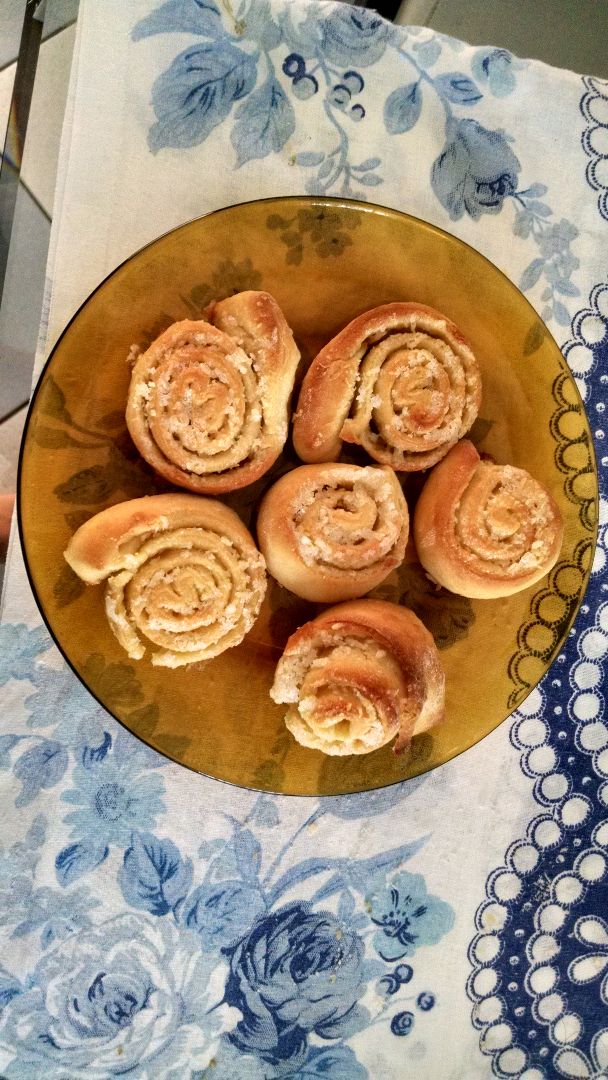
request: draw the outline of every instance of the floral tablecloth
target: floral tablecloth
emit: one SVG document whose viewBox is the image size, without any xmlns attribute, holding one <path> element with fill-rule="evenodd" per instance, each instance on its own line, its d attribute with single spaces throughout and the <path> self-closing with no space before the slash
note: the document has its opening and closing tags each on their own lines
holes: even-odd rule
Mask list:
<svg viewBox="0 0 608 1080">
<path fill-rule="evenodd" d="M 273 797 L 227 787 L 175 766 L 136 741 L 96 705 L 66 667 L 45 631 L 29 591 L 16 539 L 7 566 L 1 635 L 0 1072 L 6 1078 L 275 1078 L 473 1080 L 477 1077 L 596 1077 L 608 1075 L 608 732 L 602 691 L 608 640 L 606 501 L 590 584 L 575 627 L 546 678 L 506 723 L 468 753 L 423 778 L 367 795 L 315 800 Z M 81 0 L 76 50 L 63 141 L 38 369 L 61 328 L 93 287 L 125 257 L 158 234 L 207 211 L 249 198 L 303 192 L 370 198 L 448 228 L 484 253 L 517 283 L 552 329 L 577 379 L 594 433 L 602 491 L 606 477 L 605 416 L 608 376 L 608 83 L 511 57 L 504 49 L 470 47 L 422 29 L 394 27 L 371 12 L 335 4 L 278 0 Z"/>
</svg>

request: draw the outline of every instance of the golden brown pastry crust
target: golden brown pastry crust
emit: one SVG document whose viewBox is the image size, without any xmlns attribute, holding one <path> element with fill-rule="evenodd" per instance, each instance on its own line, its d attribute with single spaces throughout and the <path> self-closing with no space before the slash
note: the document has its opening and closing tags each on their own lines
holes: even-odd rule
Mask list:
<svg viewBox="0 0 608 1080">
<path fill-rule="evenodd" d="M 482 377 L 470 346 L 454 323 L 435 310 L 423 304 L 395 302 L 371 310 L 355 318 L 317 354 L 304 378 L 294 419 L 293 440 L 298 457 L 309 463 L 337 460 L 343 440 L 362 445 L 372 458 L 399 471 L 419 471 L 433 466 L 471 428 L 480 407 Z"/>
<path fill-rule="evenodd" d="M 132 374 L 126 413 L 127 427 L 140 453 L 159 474 L 179 486 L 203 494 L 225 493 L 253 483 L 270 468 L 282 450 L 288 432 L 288 407 L 300 354 L 284 317 L 275 300 L 268 293 L 248 291 L 210 305 L 206 312 L 207 320 L 178 322 L 167 328 L 136 361 Z"/>
<path fill-rule="evenodd" d="M 383 601 L 364 599 L 346 602 L 326 610 L 315 619 L 301 627 L 290 637 L 277 667 L 271 697 L 276 702 L 289 704 L 285 723 L 299 743 L 330 755 L 368 754 L 396 737 L 395 752 L 404 751 L 414 735 L 426 731 L 440 722 L 444 715 L 445 676 L 433 638 L 420 621 L 409 609 Z"/>
<path fill-rule="evenodd" d="M 150 647 L 154 666 L 176 667 L 210 658 L 241 642 L 254 623 L 265 595 L 266 581 L 264 561 L 245 526 L 233 511 L 215 500 L 177 493 L 139 498 L 118 504 L 100 512 L 80 527 L 70 541 L 64 557 L 75 572 L 88 583 L 106 582 L 105 607 L 110 627 L 131 658 L 141 659 Z"/>
<path fill-rule="evenodd" d="M 330 463 L 302 466 L 281 477 L 265 495 L 257 519 L 258 542 L 270 572 L 281 584 L 302 598 L 315 602 L 329 603 L 361 596 L 379 584 L 403 561 L 409 530 L 408 508 L 396 475 L 390 468 Z"/>
<path fill-rule="evenodd" d="M 548 573 L 558 559 L 563 537 L 563 523 L 559 509 L 548 491 L 525 470 L 481 459 L 471 441 L 462 440 L 431 473 L 424 486 L 414 513 L 413 532 L 419 559 L 426 571 L 441 585 L 453 592 L 472 598 L 492 599 L 513 594 L 530 586 Z"/>
</svg>

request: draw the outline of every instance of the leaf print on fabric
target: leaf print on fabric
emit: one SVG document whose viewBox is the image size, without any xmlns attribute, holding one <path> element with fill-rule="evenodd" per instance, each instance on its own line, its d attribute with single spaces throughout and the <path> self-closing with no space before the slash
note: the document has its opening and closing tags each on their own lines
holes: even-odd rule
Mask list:
<svg viewBox="0 0 608 1080">
<path fill-rule="evenodd" d="M 225 35 L 219 10 L 214 0 L 168 0 L 138 23 L 132 32 L 132 40 L 136 41 L 152 35 L 166 32 L 189 33 L 212 37 L 219 37 Z"/>
<path fill-rule="evenodd" d="M 268 51 L 279 45 L 282 39 L 281 27 L 274 21 L 273 14 L 269 0 L 257 0 L 245 10 L 245 17 L 237 21 L 235 30 L 244 40 L 251 39 L 264 51 Z"/>
<path fill-rule="evenodd" d="M 555 222 L 547 221 L 553 215 L 550 207 L 539 200 L 538 196 L 544 194 L 547 190 L 544 185 L 533 185 L 528 189 L 514 193 L 513 198 L 518 208 L 513 227 L 514 234 L 525 239 L 530 235 L 538 246 L 539 256 L 533 259 L 523 271 L 519 284 L 522 291 L 531 290 L 544 275 L 545 287 L 540 299 L 545 305 L 541 313 L 543 320 L 554 318 L 560 325 L 570 326 L 570 316 L 560 296 L 574 297 L 579 295 L 580 289 L 570 280 L 572 274 L 580 265 L 579 259 L 570 253 L 570 245 L 579 235 L 577 227 L 565 219 Z"/>
<path fill-rule="evenodd" d="M 228 116 L 234 104 L 252 90 L 256 79 L 256 59 L 227 41 L 221 40 L 212 44 L 196 45 L 186 50 L 175 59 L 167 71 L 159 76 L 154 85 L 152 99 L 158 122 L 149 130 L 149 146 L 154 154 L 164 147 L 185 148 L 194 146 L 206 139 L 210 132 Z"/>
<path fill-rule="evenodd" d="M 234 168 L 282 151 L 290 139 L 295 145 L 288 162 L 307 171 L 303 186 L 307 194 L 333 194 L 365 200 L 370 190 L 384 183 L 380 156 L 352 161 L 352 124 L 364 121 L 370 107 L 365 90 L 368 71 L 390 50 L 399 60 L 400 84 L 390 91 L 383 106 L 384 128 L 393 138 L 408 136 L 430 103 L 439 101 L 445 114 L 445 144 L 431 167 L 431 188 L 451 220 L 500 213 L 510 198 L 517 207 L 512 231 L 523 240 L 531 237 L 540 249 L 523 274 L 520 287 L 527 292 L 545 280 L 538 307 L 542 318 L 568 326 L 569 312 L 562 298 L 580 294 L 571 277 L 580 262 L 569 250 L 573 226 L 567 222 L 551 222 L 552 208 L 538 199 L 547 187 L 534 183 L 524 191 L 517 190 L 521 164 L 507 133 L 487 127 L 466 115 L 466 110 L 479 107 L 486 90 L 495 97 L 505 97 L 515 89 L 517 72 L 527 66 L 504 49 L 482 48 L 472 54 L 471 75 L 461 69 L 430 73 L 440 57 L 463 50 L 461 43 L 437 34 L 418 41 L 419 30 L 396 27 L 368 9 L 291 7 L 275 17 L 267 0 L 243 0 L 234 13 L 228 4 L 224 12 L 213 0 L 170 0 L 134 26 L 133 39 L 179 30 L 198 39 L 156 81 L 151 95 L 158 120 L 149 131 L 149 144 L 154 153 L 166 147 L 188 148 L 204 141 L 217 126 L 232 116 L 231 142 L 235 150 Z M 108 470 L 100 477 L 85 469 L 58 492 L 60 499 L 92 505 L 107 498 Z M 297 142 L 309 108 L 316 108 L 315 121 L 323 132 L 323 148 Z M 302 260 L 302 242 L 296 230 L 285 229 L 286 263 L 297 266 Z M 128 490 L 134 476 L 122 466 L 111 481 L 112 490 Z M 350 241 L 345 232 L 319 254 L 341 254 Z M 63 401 L 58 396 L 52 406 L 61 413 Z M 286 92 L 278 67 L 289 84 Z M 258 64 L 265 72 L 259 80 Z"/>
<path fill-rule="evenodd" d="M 57 941 L 64 940 L 74 933 L 91 927 L 92 922 L 90 913 L 96 908 L 101 906 L 101 900 L 93 896 L 87 887 L 82 887 L 65 892 L 61 889 L 53 889 L 47 886 L 34 889 L 30 894 L 23 909 L 23 919 L 13 930 L 12 937 L 21 937 L 40 929 L 40 941 L 42 949 L 46 949 Z"/>
<path fill-rule="evenodd" d="M 393 91 L 386 100 L 384 108 L 384 121 L 386 129 L 390 134 L 402 134 L 414 127 L 420 117 L 422 106 L 422 95 L 419 79 Z"/>
<path fill-rule="evenodd" d="M 520 163 L 501 132 L 488 130 L 476 121 L 467 119 L 448 126 L 448 139 L 442 152 L 432 165 L 431 184 L 435 193 L 453 220 L 458 220 L 465 212 L 476 221 L 483 213 L 500 213 L 504 199 L 516 192 Z"/>
<path fill-rule="evenodd" d="M 192 880 L 192 862 L 181 858 L 178 848 L 169 840 L 160 840 L 151 834 L 134 834 L 131 845 L 125 852 L 123 864 L 119 874 L 119 880 L 123 895 L 131 906 L 147 911 L 160 917 L 175 909 L 189 891 Z"/>
<path fill-rule="evenodd" d="M 473 81 L 467 76 L 458 72 L 453 72 L 439 76 L 434 80 L 436 88 L 441 96 L 445 97 L 448 101 L 458 104 L 473 104 L 479 101 L 483 96 Z"/>
<path fill-rule="evenodd" d="M 11 752 L 22 737 L 15 734 L 9 734 L 7 735 L 0 735 L 0 770 L 8 770 L 11 766 Z"/>
<path fill-rule="evenodd" d="M 225 948 L 235 944 L 243 933 L 243 928 L 265 911 L 266 906 L 265 901 L 258 887 L 242 881 L 227 881 L 219 883 L 207 882 L 196 889 L 189 895 L 180 912 L 180 919 L 186 926 L 200 935 L 204 950 Z"/>
<path fill-rule="evenodd" d="M 309 903 L 295 902 L 258 919 L 247 936 L 230 955 L 231 967 L 225 993 L 226 1001 L 241 1011 L 243 1017 L 230 1037 L 234 1044 L 246 1051 L 254 1051 L 270 1062 L 289 1060 L 291 1065 L 301 1064 L 307 1045 L 307 1036 L 314 1032 L 323 1038 L 338 1038 L 364 1025 L 365 1014 L 355 1005 L 365 988 L 362 969 L 363 943 L 360 937 L 343 928 L 330 912 L 313 912 Z"/>
<path fill-rule="evenodd" d="M 381 957 L 389 962 L 407 956 L 413 956 L 420 946 L 436 944 L 454 925 L 455 915 L 450 905 L 437 897 L 427 893 L 424 877 L 403 871 L 392 879 L 389 885 L 368 898 L 371 921 L 380 928 L 374 936 L 374 946 Z"/>
<path fill-rule="evenodd" d="M 0 967 L 0 1012 L 17 994 L 21 993 L 22 989 L 21 983 L 13 976 Z"/>
<path fill-rule="evenodd" d="M 298 1071 L 298 1080 L 328 1080 L 367 1080 L 368 1072 L 357 1060 L 352 1050 L 348 1045 L 342 1043 L 335 1046 L 327 1047 L 311 1047 L 306 1058 Z"/>
<path fill-rule="evenodd" d="M 15 807 L 22 808 L 34 801 L 42 790 L 47 790 L 55 786 L 62 778 L 68 766 L 68 755 L 64 746 L 57 742 L 50 740 L 43 739 L 30 747 L 16 760 L 13 769 L 15 776 L 22 781 L 22 788 L 15 800 Z"/>
<path fill-rule="evenodd" d="M 58 853 L 55 862 L 56 875 L 60 885 L 67 886 L 71 884 L 84 874 L 91 871 L 104 862 L 109 853 L 109 847 L 84 843 L 76 843 L 67 846 Z"/>
<path fill-rule="evenodd" d="M 505 97 L 512 93 L 516 86 L 515 71 L 522 69 L 526 66 L 525 62 L 517 59 L 505 49 L 499 48 L 485 48 L 479 50 L 474 54 L 471 64 L 472 72 L 479 84 L 483 87 L 487 86 L 493 96 L 499 98 Z"/>
<path fill-rule="evenodd" d="M 211 1056 L 212 1042 L 220 1022 L 219 1013 L 210 1013 L 210 966 L 201 952 L 198 939 L 188 931 L 145 915 L 123 914 L 107 920 L 91 930 L 71 936 L 44 955 L 27 981 L 28 989 L 12 998 L 0 1015 L 0 1042 L 19 1047 L 20 1075 L 39 1076 L 54 1068 L 53 1076 L 86 1075 L 98 1080 L 131 1072 L 143 1080 L 188 1075 L 191 1068 L 205 1068 Z"/>
<path fill-rule="evenodd" d="M 287 96 L 275 78 L 271 77 L 259 89 L 254 91 L 236 111 L 236 121 L 232 131 L 231 140 L 237 154 L 237 166 L 255 158 L 262 158 L 273 152 L 278 152 L 293 133 L 295 129 L 295 113 Z"/>
<path fill-rule="evenodd" d="M 413 46 L 413 51 L 417 56 L 417 60 L 426 68 L 431 67 L 440 58 L 442 51 L 439 34 L 426 41 L 420 42 L 415 42 Z"/>
</svg>

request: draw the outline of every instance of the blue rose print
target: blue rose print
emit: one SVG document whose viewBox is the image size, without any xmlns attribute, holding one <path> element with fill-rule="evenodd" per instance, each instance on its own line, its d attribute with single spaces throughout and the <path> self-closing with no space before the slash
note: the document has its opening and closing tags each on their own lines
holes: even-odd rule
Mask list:
<svg viewBox="0 0 608 1080">
<path fill-rule="evenodd" d="M 436 944 L 454 925 L 454 912 L 449 904 L 435 896 L 427 893 L 425 881 L 421 875 L 413 875 L 407 872 L 402 872 L 392 879 L 389 885 L 369 897 L 371 921 L 379 928 L 374 937 L 374 945 L 379 955 L 387 962 L 413 955 L 420 946 Z"/>
<path fill-rule="evenodd" d="M 42 957 L 21 993 L 14 994 L 1 1014 L 0 1043 L 19 1046 L 19 1059 L 9 1077 L 42 1076 L 54 1067 L 58 1076 L 82 1075 L 98 1080 L 128 1073 L 140 1079 L 189 1077 L 191 1068 L 207 1066 L 211 1053 L 211 1039 L 220 1023 L 209 999 L 209 970 L 196 936 L 170 923 L 142 915 L 124 914 L 109 920 L 88 931 L 70 936 Z"/>
<path fill-rule="evenodd" d="M 509 146 L 503 134 L 485 128 L 475 120 L 465 119 L 454 123 L 443 151 L 435 161 L 432 168 L 431 181 L 434 192 L 449 213 L 452 220 L 458 220 L 466 211 L 475 221 L 484 213 L 496 214 L 501 210 L 504 199 L 516 192 L 520 165 L 519 161 Z"/>
<path fill-rule="evenodd" d="M 329 911 L 314 912 L 308 902 L 295 902 L 257 920 L 249 934 L 232 952 L 230 975 L 226 986 L 225 1001 L 242 1011 L 243 1017 L 231 1035 L 233 1043 L 244 1051 L 254 1051 L 271 1062 L 298 1059 L 306 1049 L 307 1035 L 313 1032 L 323 1038 L 337 1038 L 351 1033 L 358 1019 L 356 1003 L 365 988 L 362 964 L 364 948 L 360 936 L 346 931 Z"/>
<path fill-rule="evenodd" d="M 164 791 L 164 782 L 158 774 L 140 773 L 137 757 L 132 761 L 128 758 L 118 761 L 108 755 L 92 767 L 76 766 L 72 775 L 74 787 L 62 793 L 61 799 L 77 808 L 66 814 L 64 820 L 71 825 L 71 835 L 79 840 L 96 844 L 118 844 L 128 847 L 133 831 L 147 831 L 153 829 L 157 817 L 164 809 L 162 798 Z"/>
<path fill-rule="evenodd" d="M 391 25 L 373 12 L 363 9 L 354 9 L 343 6 L 322 22 L 322 53 L 332 63 L 346 67 L 358 66 L 363 67 L 376 63 L 383 55 L 391 33 Z"/>
</svg>

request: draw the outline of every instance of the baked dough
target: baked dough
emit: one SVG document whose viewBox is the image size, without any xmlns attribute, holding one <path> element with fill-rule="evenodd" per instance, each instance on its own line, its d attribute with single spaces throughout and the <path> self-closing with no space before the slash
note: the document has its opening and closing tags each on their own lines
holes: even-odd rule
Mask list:
<svg viewBox="0 0 608 1080">
<path fill-rule="evenodd" d="M 390 468 L 330 463 L 302 466 L 281 477 L 265 495 L 257 520 L 258 542 L 270 573 L 284 586 L 300 597 L 315 602 L 329 603 L 361 596 L 379 584 L 403 561 L 409 528 L 407 504 L 395 473 Z"/>
<path fill-rule="evenodd" d="M 481 380 L 478 364 L 468 343 L 454 323 L 435 310 L 422 304 L 397 302 L 378 307 L 358 316 L 324 347 L 311 364 L 303 382 L 294 419 L 293 440 L 297 454 L 304 462 L 313 463 L 337 460 L 343 441 L 361 445 L 372 458 L 397 470 L 409 472 L 431 468 L 470 429 L 478 414 L 481 397 Z"/>
<path fill-rule="evenodd" d="M 99 513 L 80 527 L 70 541 L 64 556 L 71 567 L 87 584 L 106 582 L 105 607 L 109 624 L 117 639 L 132 659 L 141 659 L 150 647 L 152 664 L 172 668 L 214 657 L 241 642 L 256 620 L 266 589 L 265 564 L 247 529 L 233 511 L 215 500 L 179 493 L 142 497 L 115 505 Z"/>
<path fill-rule="evenodd" d="M 426 571 L 441 585 L 453 592 L 472 598 L 491 599 L 513 594 L 530 586 L 547 574 L 557 561 L 562 543 L 563 525 L 560 511 L 550 493 L 525 470 L 509 465 L 500 465 L 490 460 L 482 460 L 471 442 L 463 439 L 431 473 L 425 484 L 415 509 L 413 531 L 419 559 Z"/>
<path fill-rule="evenodd" d="M 334 606 L 300 628 L 290 637 L 277 667 L 271 697 L 275 702 L 289 704 L 285 724 L 299 743 L 330 755 L 365 754 L 381 747 L 396 737 L 395 752 L 401 752 L 408 746 L 413 735 L 429 730 L 444 718 L 445 676 L 433 638 L 413 612 L 401 606 L 382 601 L 363 599 Z"/>
<path fill-rule="evenodd" d="M 253 483 L 271 467 L 283 448 L 288 433 L 288 407 L 300 355 L 284 317 L 275 300 L 265 292 L 247 291 L 208 306 L 206 320 L 177 322 L 164 331 L 136 361 L 131 378 L 126 415 L 128 430 L 142 457 L 161 475 L 174 484 L 202 494 L 226 493 Z"/>
</svg>

